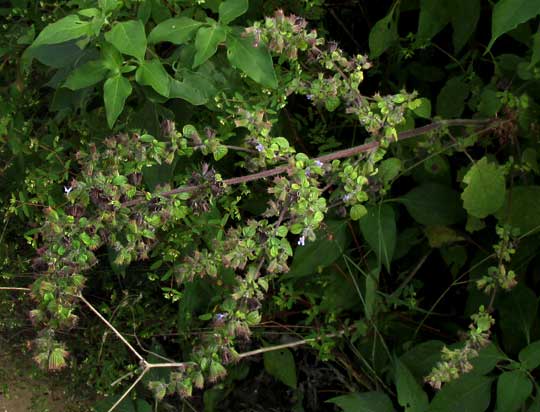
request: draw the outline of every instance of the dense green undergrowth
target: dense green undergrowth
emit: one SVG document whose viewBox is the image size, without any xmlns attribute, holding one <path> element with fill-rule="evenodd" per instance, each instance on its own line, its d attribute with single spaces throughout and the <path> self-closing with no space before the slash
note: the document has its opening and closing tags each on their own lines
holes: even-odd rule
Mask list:
<svg viewBox="0 0 540 412">
<path fill-rule="evenodd" d="M 1 9 L 0 159 L 2 227 L 0 234 L 0 334 L 17 334 L 27 340 L 37 365 L 51 372 L 72 368 L 74 388 L 85 383 L 108 398 L 95 404 L 95 410 L 150 411 L 422 411 L 540 411 L 537 377 L 540 360 L 540 325 L 538 316 L 540 197 L 538 155 L 540 79 L 540 0 L 418 0 L 327 2 L 315 0 L 270 1 L 226 0 L 79 0 L 48 2 L 12 0 Z"/>
</svg>

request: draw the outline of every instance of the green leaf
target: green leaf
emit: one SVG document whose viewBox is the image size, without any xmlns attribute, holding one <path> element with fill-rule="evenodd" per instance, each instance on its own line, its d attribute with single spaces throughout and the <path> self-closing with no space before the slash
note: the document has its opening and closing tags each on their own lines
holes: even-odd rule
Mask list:
<svg viewBox="0 0 540 412">
<path fill-rule="evenodd" d="M 246 13 L 248 9 L 249 5 L 248 0 L 224 0 L 219 6 L 219 21 L 223 24 L 227 25 L 238 17 Z"/>
<path fill-rule="evenodd" d="M 91 22 L 80 20 L 79 16 L 75 15 L 69 15 L 53 23 L 46 26 L 39 34 L 30 47 L 35 48 L 44 45 L 56 44 L 65 42 L 71 40 L 90 35 Z"/>
<path fill-rule="evenodd" d="M 402 163 L 400 159 L 395 157 L 391 158 L 388 158 L 384 160 L 379 164 L 378 169 L 377 177 L 385 184 L 389 183 L 398 176 L 402 168 Z"/>
<path fill-rule="evenodd" d="M 505 176 L 503 168 L 497 164 L 488 162 L 487 157 L 483 157 L 473 165 L 463 178 L 463 182 L 467 185 L 461 196 L 464 207 L 470 215 L 479 218 L 484 218 L 500 209 L 504 202 L 506 190 Z"/>
<path fill-rule="evenodd" d="M 520 230 L 520 234 L 524 235 L 533 231 L 540 229 L 540 215 L 537 210 L 540 210 L 540 186 L 518 186 L 511 189 L 508 193 L 503 206 L 496 215 L 500 223 L 509 225 Z"/>
<path fill-rule="evenodd" d="M 219 44 L 225 41 L 227 34 L 225 28 L 218 24 L 208 27 L 202 27 L 198 29 L 195 40 L 195 44 L 196 52 L 194 57 L 193 68 L 201 65 L 216 53 Z"/>
<path fill-rule="evenodd" d="M 270 375 L 290 387 L 294 389 L 297 387 L 297 381 L 295 360 L 291 351 L 287 349 L 283 349 L 263 353 L 265 369 Z"/>
<path fill-rule="evenodd" d="M 528 370 L 531 371 L 535 369 L 540 366 L 540 339 L 530 344 L 524 348 L 519 352 L 519 359 L 523 367 Z"/>
<path fill-rule="evenodd" d="M 148 61 L 143 61 L 137 70 L 135 76 L 137 83 L 143 85 L 152 87 L 156 92 L 165 97 L 169 97 L 170 83 L 170 77 L 162 65 L 159 59 L 155 59 Z"/>
<path fill-rule="evenodd" d="M 361 232 L 365 239 L 377 256 L 378 262 L 384 264 L 389 272 L 395 248 L 397 233 L 395 216 L 393 208 L 387 204 L 381 204 L 383 205 L 371 206 L 368 208 L 368 212 L 359 222 Z"/>
<path fill-rule="evenodd" d="M 118 75 L 106 80 L 104 86 L 104 100 L 107 117 L 107 121 L 110 128 L 112 128 L 116 120 L 123 110 L 126 99 L 131 94 L 132 90 L 130 82 L 120 75 Z"/>
<path fill-rule="evenodd" d="M 122 2 L 118 0 L 98 0 L 98 3 L 101 10 L 105 13 L 111 12 L 112 11 L 121 6 Z"/>
<path fill-rule="evenodd" d="M 77 90 L 91 86 L 103 80 L 108 72 L 107 68 L 102 60 L 95 60 L 86 63 L 76 69 L 70 73 L 63 86 L 73 90 Z"/>
<path fill-rule="evenodd" d="M 316 231 L 317 239 L 312 242 L 306 242 L 304 246 L 296 248 L 290 271 L 282 276 L 283 279 L 292 278 L 299 278 L 316 273 L 331 264 L 341 256 L 346 248 L 349 240 L 347 222 L 343 220 L 330 220 L 325 222 L 327 228 Z"/>
<path fill-rule="evenodd" d="M 502 341 L 505 351 L 510 354 L 518 353 L 523 347 L 530 343 L 531 339 L 531 329 L 536 318 L 538 307 L 538 300 L 536 295 L 532 290 L 521 283 L 519 284 L 500 298 L 499 307 L 499 324 L 502 334 Z"/>
<path fill-rule="evenodd" d="M 405 365 L 405 364 L 398 359 L 395 360 L 395 382 L 397 393 L 398 403 L 405 408 L 405 412 L 423 412 L 427 410 L 429 404 L 427 394 L 422 389 L 422 388 L 415 378 Z"/>
<path fill-rule="evenodd" d="M 391 12 L 386 16 L 375 23 L 369 34 L 369 41 L 370 57 L 374 59 L 378 58 L 382 54 L 400 38 L 397 31 L 397 26 L 393 18 L 394 7 Z"/>
<path fill-rule="evenodd" d="M 228 150 L 226 146 L 222 145 L 221 145 L 216 148 L 217 149 L 213 152 L 213 156 L 215 161 L 219 161 L 221 159 L 227 154 Z"/>
<path fill-rule="evenodd" d="M 445 344 L 441 341 L 435 340 L 430 340 L 421 343 L 415 346 L 401 356 L 400 360 L 419 381 L 429 374 L 435 364 L 440 360 L 441 354 L 441 350 Z"/>
<path fill-rule="evenodd" d="M 417 36 L 417 44 L 420 45 L 428 41 L 438 33 L 449 23 L 451 14 L 447 8 L 448 3 L 446 1 L 426 0 L 420 0 L 420 12 Z"/>
<path fill-rule="evenodd" d="M 531 68 L 535 66 L 539 61 L 540 63 L 540 31 L 536 33 L 532 36 L 533 43 L 532 47 L 532 51 L 531 60 L 528 68 Z"/>
<path fill-rule="evenodd" d="M 117 50 L 124 54 L 132 56 L 136 58 L 140 61 L 143 61 L 146 52 L 147 42 L 143 23 L 139 20 L 133 20 L 115 24 L 111 30 L 105 34 L 105 39 L 110 43 L 115 46 Z"/>
<path fill-rule="evenodd" d="M 461 376 L 459 379 L 448 383 L 435 395 L 430 405 L 429 412 L 483 412 L 489 407 L 491 396 L 491 388 L 492 379 L 483 376 L 467 374 Z"/>
<path fill-rule="evenodd" d="M 254 47 L 252 38 L 243 38 L 232 35 L 227 38 L 227 57 L 232 66 L 244 72 L 249 77 L 258 83 L 266 87 L 272 88 L 276 88 L 278 83 L 271 56 L 267 49 L 262 45 Z"/>
<path fill-rule="evenodd" d="M 105 42 L 101 46 L 101 54 L 102 60 L 105 66 L 106 67 L 115 74 L 119 74 L 121 67 L 123 63 L 123 59 L 120 53 L 112 44 Z"/>
<path fill-rule="evenodd" d="M 340 407 L 345 412 L 395 412 L 390 398 L 384 392 L 362 392 L 360 393 L 352 393 L 332 398 L 326 401 L 328 403 L 332 403 Z"/>
<path fill-rule="evenodd" d="M 496 412 L 515 412 L 519 410 L 532 393 L 533 385 L 531 381 L 528 377 L 525 372 L 518 370 L 503 372 L 499 377 L 497 383 L 497 393 Z"/>
<path fill-rule="evenodd" d="M 458 53 L 463 47 L 474 33 L 480 17 L 481 5 L 480 0 L 451 0 L 448 4 L 453 30 L 453 35 L 452 39 L 455 53 Z"/>
<path fill-rule="evenodd" d="M 480 96 L 480 101 L 478 105 L 478 112 L 482 115 L 488 117 L 494 117 L 499 110 L 502 106 L 502 102 L 497 95 L 498 93 L 495 87 L 489 86 L 484 88 Z"/>
<path fill-rule="evenodd" d="M 519 25 L 537 16 L 540 12 L 540 0 L 500 0 L 494 6 L 492 14 L 492 36 L 486 52 L 490 50 L 497 38 L 515 28 Z"/>
<path fill-rule="evenodd" d="M 51 45 L 44 45 L 37 47 L 30 47 L 25 50 L 22 58 L 26 68 L 32 59 L 36 59 L 43 64 L 55 68 L 61 68 L 73 65 L 75 63 L 83 57 L 86 52 L 78 47 L 75 40 Z"/>
<path fill-rule="evenodd" d="M 413 189 L 402 197 L 397 199 L 400 203 L 404 204 L 409 214 L 419 223 L 428 226 L 448 226 L 464 220 L 465 216 L 458 193 L 447 186 L 434 183 L 425 183 Z"/>
<path fill-rule="evenodd" d="M 427 119 L 431 118 L 431 114 L 432 110 L 431 102 L 429 99 L 425 98 L 421 98 L 421 103 L 419 107 L 413 110 L 414 113 L 419 117 Z"/>
<path fill-rule="evenodd" d="M 166 20 L 157 25 L 150 33 L 148 37 L 148 43 L 152 44 L 162 42 L 170 42 L 177 45 L 183 44 L 192 39 L 194 34 L 203 24 L 203 23 L 197 21 L 186 17 L 179 17 Z"/>
<path fill-rule="evenodd" d="M 352 220 L 358 220 L 365 216 L 367 214 L 367 210 L 365 206 L 360 204 L 356 204 L 358 205 L 354 205 L 351 209 L 350 214 Z"/>
<path fill-rule="evenodd" d="M 461 116 L 465 107 L 465 99 L 468 97 L 470 90 L 469 84 L 465 82 L 461 76 L 460 76 L 449 79 L 438 95 L 436 104 L 437 114 L 444 118 L 453 118 Z"/>
</svg>

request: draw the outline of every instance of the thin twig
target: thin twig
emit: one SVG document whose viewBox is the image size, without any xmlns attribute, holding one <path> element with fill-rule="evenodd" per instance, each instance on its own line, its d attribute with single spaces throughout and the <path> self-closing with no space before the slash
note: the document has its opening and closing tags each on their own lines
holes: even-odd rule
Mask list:
<svg viewBox="0 0 540 412">
<path fill-rule="evenodd" d="M 145 367 L 141 374 L 133 383 L 124 393 L 114 404 L 108 411 L 108 412 L 112 412 L 127 396 L 139 382 L 149 370 L 149 368 Z"/>
<path fill-rule="evenodd" d="M 0 290 L 20 291 L 24 291 L 27 292 L 31 290 L 30 288 L 22 287 L 0 287 Z"/>
<path fill-rule="evenodd" d="M 81 293 L 77 297 L 86 304 L 91 311 L 99 317 L 101 321 L 107 325 L 115 334 L 131 351 L 138 359 L 146 364 L 146 362 L 142 356 L 138 352 L 124 337 L 111 323 L 104 318 L 98 310 L 93 307 L 91 303 L 83 297 Z"/>
</svg>

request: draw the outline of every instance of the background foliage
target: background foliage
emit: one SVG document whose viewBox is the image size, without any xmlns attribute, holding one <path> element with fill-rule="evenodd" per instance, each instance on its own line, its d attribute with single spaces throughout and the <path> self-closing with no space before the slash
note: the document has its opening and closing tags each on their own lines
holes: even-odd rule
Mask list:
<svg viewBox="0 0 540 412">
<path fill-rule="evenodd" d="M 73 385 L 89 384 L 105 397 L 95 403 L 95 411 L 106 411 L 126 393 L 116 411 L 220 410 L 261 411 L 529 411 L 539 411 L 540 327 L 538 313 L 540 196 L 538 154 L 540 79 L 539 0 L 417 0 L 328 2 L 316 0 L 267 1 L 245 0 L 79 0 L 44 2 L 13 0 L 2 3 L 0 134 L 0 159 L 2 227 L 0 232 L 2 340 L 26 339 L 36 362 L 53 373 L 66 367 L 77 370 Z"/>
</svg>

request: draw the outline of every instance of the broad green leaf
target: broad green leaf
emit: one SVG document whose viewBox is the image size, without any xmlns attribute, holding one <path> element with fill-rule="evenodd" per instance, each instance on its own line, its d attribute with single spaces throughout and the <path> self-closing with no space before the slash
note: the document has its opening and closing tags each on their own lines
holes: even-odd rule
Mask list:
<svg viewBox="0 0 540 412">
<path fill-rule="evenodd" d="M 509 191 L 503 206 L 496 215 L 500 223 L 508 224 L 515 228 L 519 229 L 522 236 L 533 231 L 540 229 L 540 213 L 537 212 L 540 210 L 540 186 L 518 186 Z"/>
<path fill-rule="evenodd" d="M 393 255 L 395 249 L 397 232 L 395 215 L 393 208 L 387 204 L 370 206 L 366 215 L 360 219 L 359 223 L 362 234 L 365 239 L 375 253 L 379 262 L 383 264 L 390 272 L 390 265 L 392 261 Z"/>
<path fill-rule="evenodd" d="M 90 35 L 91 23 L 92 22 L 80 20 L 79 16 L 75 15 L 69 15 L 48 25 L 41 31 L 36 39 L 30 47 L 35 48 L 44 45 L 56 44 L 79 38 L 85 36 Z"/>
<path fill-rule="evenodd" d="M 459 241 L 465 240 L 465 238 L 452 229 L 444 226 L 427 226 L 424 231 L 428 240 L 430 247 L 435 248 L 440 248 Z"/>
<path fill-rule="evenodd" d="M 352 393 L 332 398 L 326 401 L 328 403 L 332 403 L 340 407 L 345 412 L 395 412 L 391 399 L 383 392 L 361 392 L 359 393 Z"/>
<path fill-rule="evenodd" d="M 505 174 L 503 168 L 497 164 L 489 162 L 487 157 L 483 157 L 473 165 L 463 178 L 463 182 L 467 185 L 461 196 L 464 207 L 470 215 L 479 218 L 484 218 L 500 209 L 504 202 L 506 190 Z"/>
<path fill-rule="evenodd" d="M 352 220 L 358 220 L 365 216 L 367 213 L 367 209 L 364 205 L 360 204 L 353 205 L 350 211 L 350 215 Z"/>
<path fill-rule="evenodd" d="M 435 340 L 430 340 L 421 343 L 415 346 L 401 356 L 400 360 L 414 376 L 416 379 L 421 380 L 428 375 L 436 363 L 440 360 L 441 354 L 441 350 L 445 344 L 441 341 Z"/>
<path fill-rule="evenodd" d="M 64 84 L 64 86 L 72 90 L 77 90 L 91 86 L 103 80 L 108 72 L 107 68 L 102 60 L 95 60 L 86 63 L 72 71 L 69 75 Z"/>
<path fill-rule="evenodd" d="M 105 13 L 111 12 L 122 5 L 122 2 L 118 0 L 98 0 L 98 3 L 101 10 Z"/>
<path fill-rule="evenodd" d="M 519 352 L 519 359 L 521 363 L 524 368 L 530 371 L 535 369 L 540 366 L 540 339 L 530 344 L 524 348 Z"/>
<path fill-rule="evenodd" d="M 490 403 L 491 395 L 491 388 L 492 379 L 478 375 L 465 374 L 458 379 L 448 383 L 438 392 L 437 392 L 430 405 L 429 412 L 482 412 L 486 411 Z"/>
<path fill-rule="evenodd" d="M 104 65 L 115 74 L 119 74 L 121 67 L 123 63 L 123 59 L 120 53 L 112 44 L 105 42 L 101 46 L 101 55 Z"/>
<path fill-rule="evenodd" d="M 502 107 L 502 103 L 498 96 L 497 97 L 498 92 L 495 87 L 491 86 L 486 86 L 483 90 L 480 96 L 480 101 L 478 105 L 478 112 L 482 115 L 486 117 L 494 117 L 500 109 Z"/>
<path fill-rule="evenodd" d="M 430 40 L 444 28 L 449 23 L 451 14 L 448 9 L 448 2 L 435 0 L 420 0 L 420 12 L 417 36 L 417 44 L 420 45 Z"/>
<path fill-rule="evenodd" d="M 32 59 L 36 59 L 44 65 L 55 68 L 61 68 L 73 65 L 77 61 L 82 58 L 86 51 L 87 50 L 81 50 L 77 45 L 75 40 L 57 44 L 45 45 L 37 47 L 29 47 L 24 51 L 22 59 L 25 68 L 27 68 Z"/>
<path fill-rule="evenodd" d="M 227 40 L 227 57 L 232 66 L 244 72 L 249 77 L 258 83 L 266 87 L 272 88 L 276 88 L 278 84 L 276 74 L 274 70 L 272 59 L 267 49 L 263 45 L 253 46 L 253 39 L 230 35 Z"/>
<path fill-rule="evenodd" d="M 106 80 L 104 86 L 104 100 L 108 124 L 110 128 L 112 128 L 116 120 L 123 110 L 126 99 L 132 93 L 132 87 L 129 81 L 120 75 L 118 75 Z"/>
<path fill-rule="evenodd" d="M 536 295 L 533 290 L 520 283 L 510 291 L 501 296 L 499 304 L 499 324 L 502 334 L 502 341 L 505 351 L 510 354 L 515 354 L 531 342 L 531 329 L 536 318 L 538 307 L 538 300 Z"/>
<path fill-rule="evenodd" d="M 395 359 L 395 382 L 397 393 L 398 403 L 404 408 L 405 412 L 423 412 L 427 410 L 429 404 L 427 394 L 422 389 L 422 388 L 415 378 L 405 365 L 405 364 L 398 359 Z"/>
<path fill-rule="evenodd" d="M 497 391 L 496 412 L 515 412 L 519 410 L 532 393 L 533 385 L 531 381 L 524 371 L 517 370 L 503 372 L 499 377 L 497 383 Z"/>
<path fill-rule="evenodd" d="M 203 23 L 197 21 L 186 17 L 179 17 L 166 20 L 157 25 L 150 33 L 148 37 L 148 43 L 152 44 L 162 42 L 170 42 L 178 45 L 183 44 L 192 39 L 194 34 L 203 24 Z"/>
<path fill-rule="evenodd" d="M 169 98 L 180 98 L 185 100 L 194 105 L 200 105 L 204 104 L 217 93 L 217 90 L 213 84 L 212 80 L 198 73 L 186 71 L 182 74 L 183 80 L 179 81 L 171 78 Z"/>
<path fill-rule="evenodd" d="M 292 388 L 295 389 L 297 385 L 296 367 L 294 358 L 292 352 L 287 349 L 265 352 L 263 356 L 265 370 L 272 376 L 283 383 Z"/>
<path fill-rule="evenodd" d="M 219 6 L 219 21 L 223 24 L 227 25 L 238 17 L 246 13 L 248 9 L 249 5 L 248 0 L 224 0 Z"/>
<path fill-rule="evenodd" d="M 506 357 L 495 344 L 491 343 L 479 350 L 478 356 L 472 358 L 471 363 L 474 369 L 470 373 L 474 374 L 485 375 L 492 371 L 500 361 L 503 361 L 507 359 Z M 451 346 L 452 349 L 459 347 L 463 348 L 463 342 L 455 346 Z"/>
<path fill-rule="evenodd" d="M 390 182 L 397 177 L 402 168 L 402 161 L 398 158 L 394 157 L 383 160 L 380 164 L 379 163 L 377 177 L 385 184 Z"/>
<path fill-rule="evenodd" d="M 375 23 L 369 34 L 369 41 L 370 57 L 374 59 L 378 58 L 382 54 L 400 38 L 397 31 L 397 26 L 393 18 L 393 13 L 394 9 L 392 7 L 392 11 L 385 17 Z"/>
<path fill-rule="evenodd" d="M 434 225 L 446 226 L 451 225 L 464 220 L 465 216 L 458 193 L 447 186 L 435 183 L 425 183 L 415 188 L 397 200 L 405 206 L 409 214 L 419 223 L 428 226 Z"/>
<path fill-rule="evenodd" d="M 528 68 L 531 68 L 537 64 L 540 60 L 540 31 L 536 33 L 532 36 L 533 43 L 532 47 L 532 51 L 531 60 Z"/>
<path fill-rule="evenodd" d="M 155 59 L 142 62 L 136 72 L 135 77 L 136 80 L 139 84 L 152 87 L 156 92 L 165 97 L 169 97 L 170 83 L 170 77 L 162 65 L 159 59 Z"/>
<path fill-rule="evenodd" d="M 481 6 L 481 0 L 453 0 L 448 2 L 448 7 L 450 12 L 452 28 L 453 28 L 453 38 L 452 36 L 454 50 L 457 54 L 460 51 L 474 33 L 480 16 Z"/>
<path fill-rule="evenodd" d="M 444 118 L 453 118 L 461 116 L 465 107 L 465 99 L 468 97 L 470 90 L 469 84 L 465 82 L 461 76 L 460 76 L 449 79 L 438 95 L 436 104 L 437 114 Z"/>
<path fill-rule="evenodd" d="M 492 14 L 492 36 L 487 51 L 489 51 L 497 38 L 515 28 L 519 25 L 537 16 L 540 12 L 540 0 L 500 0 L 494 6 Z"/>
<path fill-rule="evenodd" d="M 282 278 L 299 278 L 316 273 L 323 269 L 331 264 L 341 256 L 345 250 L 349 241 L 347 222 L 343 220 L 330 220 L 325 222 L 326 227 L 316 232 L 317 238 L 314 242 L 306 241 L 305 245 L 295 249 L 294 256 L 290 271 L 282 276 Z"/>
<path fill-rule="evenodd" d="M 419 117 L 427 119 L 430 119 L 432 110 L 431 102 L 429 99 L 425 98 L 421 98 L 421 103 L 419 107 L 413 110 L 414 113 Z"/>
<path fill-rule="evenodd" d="M 193 68 L 195 68 L 201 65 L 216 53 L 219 44 L 225 41 L 227 34 L 225 28 L 218 24 L 208 27 L 202 27 L 198 29 L 195 39 L 195 44 L 196 52 L 194 57 Z"/>
<path fill-rule="evenodd" d="M 132 20 L 130 21 L 122 22 L 115 24 L 111 30 L 105 34 L 105 39 L 117 48 L 121 53 L 135 57 L 140 61 L 143 61 L 146 52 L 147 42 L 143 23 L 139 20 Z"/>
</svg>

